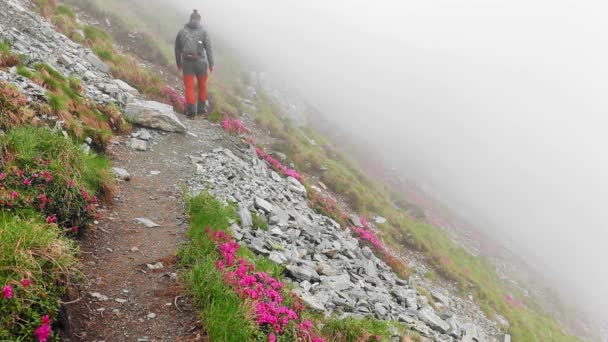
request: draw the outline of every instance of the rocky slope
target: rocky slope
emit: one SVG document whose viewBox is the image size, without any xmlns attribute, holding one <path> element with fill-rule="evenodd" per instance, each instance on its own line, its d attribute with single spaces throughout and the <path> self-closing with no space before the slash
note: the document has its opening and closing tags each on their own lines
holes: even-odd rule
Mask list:
<svg viewBox="0 0 608 342">
<path fill-rule="evenodd" d="M 308 206 L 305 187 L 295 178 L 283 178 L 273 171 L 269 170 L 265 162 L 259 159 L 255 150 L 244 145 L 241 150 L 218 149 L 213 152 L 190 156 L 200 175 L 189 182 L 191 190 L 195 192 L 206 190 L 230 204 L 238 205 L 241 225 L 235 223 L 231 228 L 236 238 L 257 253 L 264 255 L 286 267 L 286 277 L 296 284 L 296 291 L 310 307 L 327 314 L 361 317 L 368 315 L 387 320 L 398 320 L 409 324 L 411 328 L 436 341 L 493 341 L 498 331 L 495 323 L 478 314 L 471 315 L 464 302 L 437 286 L 429 290 L 437 303 L 434 309 L 429 303 L 429 298 L 423 295 L 408 281 L 400 279 L 383 261 L 377 258 L 369 247 L 364 247 L 345 229 L 328 217 L 316 213 Z M 267 230 L 253 228 L 252 212 L 266 219 L 270 225 Z"/>
</svg>

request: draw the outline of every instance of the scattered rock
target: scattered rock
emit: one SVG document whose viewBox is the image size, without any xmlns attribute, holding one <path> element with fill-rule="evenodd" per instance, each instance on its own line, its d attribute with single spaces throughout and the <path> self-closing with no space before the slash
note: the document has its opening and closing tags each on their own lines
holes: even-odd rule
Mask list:
<svg viewBox="0 0 608 342">
<path fill-rule="evenodd" d="M 158 262 L 155 264 L 147 264 L 147 268 L 150 270 L 159 270 L 164 268 L 164 266 L 162 262 Z"/>
<path fill-rule="evenodd" d="M 92 292 L 94 293 L 90 293 L 90 295 L 91 297 L 100 301 L 108 301 L 109 299 L 108 297 L 97 292 Z"/>
<path fill-rule="evenodd" d="M 147 151 L 148 148 L 147 143 L 145 140 L 143 140 L 136 138 L 132 138 L 129 142 L 129 147 L 135 150 L 142 151 Z"/>
<path fill-rule="evenodd" d="M 86 54 L 85 59 L 90 63 L 96 68 L 101 71 L 107 74 L 110 70 L 109 66 L 100 59 L 92 52 Z"/>
<path fill-rule="evenodd" d="M 136 218 L 135 221 L 136 221 L 141 224 L 142 224 L 148 228 L 151 228 L 160 227 L 160 225 L 146 218 Z"/>
<path fill-rule="evenodd" d="M 113 167 L 112 169 L 117 178 L 121 180 L 128 181 L 129 181 L 131 177 L 127 170 L 126 170 L 122 168 Z"/>
</svg>

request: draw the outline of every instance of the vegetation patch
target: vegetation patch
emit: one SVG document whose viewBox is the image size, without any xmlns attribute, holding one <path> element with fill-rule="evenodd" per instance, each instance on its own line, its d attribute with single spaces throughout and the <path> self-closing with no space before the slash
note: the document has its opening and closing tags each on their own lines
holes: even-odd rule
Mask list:
<svg viewBox="0 0 608 342">
<path fill-rule="evenodd" d="M 370 319 L 359 321 L 354 320 L 342 322 L 335 320 L 328 321 L 309 312 L 299 298 L 292 293 L 277 277 L 283 269 L 263 257 L 256 257 L 249 249 L 234 242 L 227 228 L 236 217 L 234 208 L 223 205 L 206 192 L 188 199 L 187 207 L 190 217 L 189 243 L 180 251 L 180 259 L 185 271 L 185 277 L 198 304 L 200 314 L 211 340 L 240 341 L 369 341 L 390 338 L 390 323 Z M 321 332 L 315 330 L 315 326 L 326 326 Z"/>
</svg>

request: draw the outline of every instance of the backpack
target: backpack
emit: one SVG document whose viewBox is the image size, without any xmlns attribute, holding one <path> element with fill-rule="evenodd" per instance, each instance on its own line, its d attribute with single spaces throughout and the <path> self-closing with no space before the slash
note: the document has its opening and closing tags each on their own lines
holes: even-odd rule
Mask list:
<svg viewBox="0 0 608 342">
<path fill-rule="evenodd" d="M 183 55 L 194 55 L 203 56 L 204 47 L 202 29 L 196 29 L 194 30 L 186 28 L 182 32 L 182 39 Z"/>
</svg>

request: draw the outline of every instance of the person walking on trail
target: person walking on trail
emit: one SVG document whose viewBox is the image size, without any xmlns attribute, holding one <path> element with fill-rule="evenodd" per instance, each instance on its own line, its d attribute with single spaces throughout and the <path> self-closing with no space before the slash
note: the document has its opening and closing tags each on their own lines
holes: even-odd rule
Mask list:
<svg viewBox="0 0 608 342">
<path fill-rule="evenodd" d="M 209 75 L 214 70 L 214 58 L 211 44 L 208 33 L 201 25 L 201 14 L 195 9 L 190 17 L 190 21 L 185 26 L 178 34 L 175 43 L 175 54 L 178 71 L 183 74 L 183 79 L 185 87 L 187 107 L 186 114 L 192 118 L 197 114 L 204 114 L 208 112 L 209 108 L 209 104 L 207 96 L 207 82 Z M 198 83 L 198 95 L 195 88 L 195 83 Z"/>
</svg>

